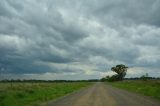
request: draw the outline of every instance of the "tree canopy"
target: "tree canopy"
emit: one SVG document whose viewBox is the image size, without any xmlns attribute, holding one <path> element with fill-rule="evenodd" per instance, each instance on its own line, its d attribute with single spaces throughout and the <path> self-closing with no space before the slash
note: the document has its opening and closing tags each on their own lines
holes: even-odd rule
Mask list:
<svg viewBox="0 0 160 106">
<path fill-rule="evenodd" d="M 116 66 L 111 68 L 111 70 L 117 73 L 117 74 L 110 76 L 107 75 L 107 76 L 101 79 L 101 81 L 118 81 L 123 80 L 124 76 L 125 77 L 127 70 L 128 67 L 122 64 L 118 64 L 120 65 L 116 65 Z"/>
<path fill-rule="evenodd" d="M 122 64 L 118 65 L 115 66 L 117 67 L 113 67 L 110 69 L 118 74 L 116 75 L 115 75 L 118 81 L 119 80 L 123 80 L 124 76 L 125 77 L 127 70 L 128 67 Z"/>
</svg>

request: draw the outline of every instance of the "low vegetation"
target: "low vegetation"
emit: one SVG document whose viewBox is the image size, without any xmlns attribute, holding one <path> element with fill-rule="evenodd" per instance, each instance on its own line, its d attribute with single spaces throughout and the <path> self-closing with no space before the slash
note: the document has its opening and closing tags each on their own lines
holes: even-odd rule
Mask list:
<svg viewBox="0 0 160 106">
<path fill-rule="evenodd" d="M 150 96 L 154 98 L 156 98 L 160 100 L 160 80 L 146 80 L 148 81 L 144 80 L 146 81 L 142 80 L 136 80 L 132 81 L 126 81 L 110 82 L 110 83 L 112 86 L 120 88 L 134 92 L 148 96 Z"/>
<path fill-rule="evenodd" d="M 42 83 L 33 83 L 21 82 L 7 83 L 1 82 L 0 85 L 0 106 L 22 106 L 37 105 L 41 104 L 43 102 L 50 100 L 55 99 L 61 96 L 63 96 L 67 94 L 82 88 L 85 87 L 89 86 L 92 83 L 86 82 L 70 82 L 52 83 L 46 83 L 48 82 Z"/>
</svg>

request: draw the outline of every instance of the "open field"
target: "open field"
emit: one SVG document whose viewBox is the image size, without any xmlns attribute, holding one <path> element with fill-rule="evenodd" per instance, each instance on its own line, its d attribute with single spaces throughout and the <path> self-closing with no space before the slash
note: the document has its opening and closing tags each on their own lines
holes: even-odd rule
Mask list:
<svg viewBox="0 0 160 106">
<path fill-rule="evenodd" d="M 111 82 L 110 84 L 115 87 L 121 88 L 126 90 L 134 92 L 148 96 L 155 98 L 160 100 L 160 80 L 152 80 L 144 81 L 140 80 L 137 80 L 133 81 L 124 81 L 120 82 L 122 81 L 116 82 Z"/>
<path fill-rule="evenodd" d="M 11 83 L 0 83 L 0 106 L 23 106 L 34 105 L 38 105 L 46 101 L 55 99 L 59 97 L 67 94 L 82 88 L 85 87 L 89 86 L 92 83 L 84 82 L 74 82 L 70 83 Z"/>
</svg>

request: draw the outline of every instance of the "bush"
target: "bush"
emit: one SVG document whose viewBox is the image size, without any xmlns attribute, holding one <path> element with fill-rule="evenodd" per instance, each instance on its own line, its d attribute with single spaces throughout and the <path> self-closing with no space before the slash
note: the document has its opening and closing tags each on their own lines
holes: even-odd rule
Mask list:
<svg viewBox="0 0 160 106">
<path fill-rule="evenodd" d="M 120 80 L 119 79 L 119 75 L 117 74 L 115 75 L 114 75 L 110 77 L 111 76 L 106 76 L 106 77 L 101 79 L 102 82 L 107 81 L 111 82 L 116 81 Z"/>
</svg>

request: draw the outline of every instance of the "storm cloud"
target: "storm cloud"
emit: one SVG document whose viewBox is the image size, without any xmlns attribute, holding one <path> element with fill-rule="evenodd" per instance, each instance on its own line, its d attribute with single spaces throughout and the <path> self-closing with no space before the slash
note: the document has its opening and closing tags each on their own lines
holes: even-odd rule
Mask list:
<svg viewBox="0 0 160 106">
<path fill-rule="evenodd" d="M 72 0 L 19 0 L 1 0 L 0 5 L 0 67 L 1 75 L 3 75 L 3 79 L 8 78 L 19 78 L 26 79 L 24 78 L 51 79 L 89 79 L 100 78 L 107 74 L 111 75 L 110 68 L 118 64 L 126 64 L 129 68 L 127 77 L 131 77 L 140 76 L 145 73 L 149 73 L 150 76 L 156 77 L 160 77 L 160 24 L 160 0 L 131 0 L 133 1 L 125 0 Z"/>
</svg>

